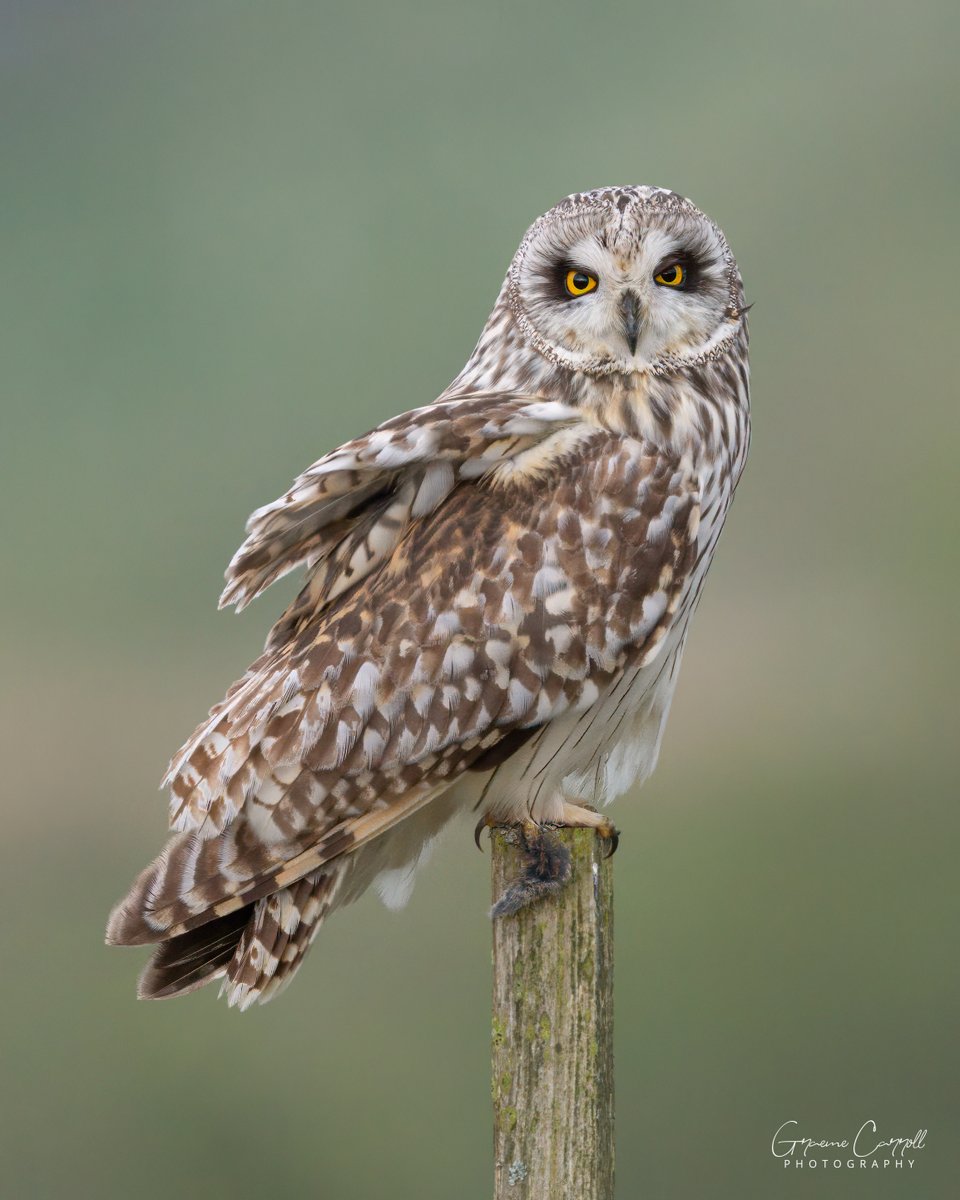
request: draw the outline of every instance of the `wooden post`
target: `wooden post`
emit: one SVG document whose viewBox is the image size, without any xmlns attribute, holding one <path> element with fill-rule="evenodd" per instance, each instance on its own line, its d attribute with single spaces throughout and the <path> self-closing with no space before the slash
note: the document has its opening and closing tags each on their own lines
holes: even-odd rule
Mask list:
<svg viewBox="0 0 960 1200">
<path fill-rule="evenodd" d="M 614 1182 L 613 1025 L 613 883 L 609 847 L 590 829 L 562 829 L 555 831 L 572 854 L 573 879 L 562 892 L 493 922 L 492 1092 L 494 1108 L 495 1200 L 613 1200 Z M 517 830 L 502 825 L 492 830 L 493 895 L 496 900 L 524 868 Z"/>
</svg>

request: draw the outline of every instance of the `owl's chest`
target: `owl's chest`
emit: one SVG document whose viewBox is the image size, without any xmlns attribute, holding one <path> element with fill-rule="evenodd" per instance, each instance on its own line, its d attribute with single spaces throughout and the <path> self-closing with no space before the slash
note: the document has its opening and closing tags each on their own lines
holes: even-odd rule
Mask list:
<svg viewBox="0 0 960 1200">
<path fill-rule="evenodd" d="M 745 457 L 737 455 L 702 464 L 698 478 L 701 514 L 691 558 L 691 567 L 677 594 L 675 609 L 666 628 L 662 643 L 651 656 L 641 646 L 628 655 L 623 670 L 599 699 L 588 719 L 579 718 L 575 738 L 555 738 L 556 766 L 565 793 L 592 804 L 606 803 L 649 777 L 655 767 L 677 681 L 690 620 L 700 600 L 707 575 Z"/>
</svg>

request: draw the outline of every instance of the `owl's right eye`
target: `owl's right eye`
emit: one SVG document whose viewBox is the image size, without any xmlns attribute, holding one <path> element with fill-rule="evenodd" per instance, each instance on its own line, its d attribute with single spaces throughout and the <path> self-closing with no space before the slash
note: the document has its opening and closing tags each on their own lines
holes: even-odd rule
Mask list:
<svg viewBox="0 0 960 1200">
<path fill-rule="evenodd" d="M 575 298 L 588 294 L 596 289 L 598 285 L 597 277 L 583 270 L 571 269 L 566 272 L 564 284 L 567 295 Z"/>
</svg>

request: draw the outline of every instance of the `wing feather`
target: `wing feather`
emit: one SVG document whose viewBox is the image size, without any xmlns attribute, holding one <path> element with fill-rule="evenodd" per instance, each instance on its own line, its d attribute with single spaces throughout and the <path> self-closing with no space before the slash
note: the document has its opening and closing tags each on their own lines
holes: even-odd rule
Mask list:
<svg viewBox="0 0 960 1200">
<path fill-rule="evenodd" d="M 411 520 L 424 517 L 447 496 L 456 483 L 458 469 L 469 463 L 471 473 L 483 473 L 559 426 L 579 420 L 576 408 L 519 394 L 470 393 L 400 415 L 317 461 L 297 478 L 283 497 L 255 511 L 247 523 L 247 537 L 228 566 L 220 607 L 235 605 L 240 610 L 272 583 L 303 564 L 313 571 L 326 564 L 313 601 L 327 603 L 385 559 Z M 369 542 L 369 554 L 361 554 Z"/>
<path fill-rule="evenodd" d="M 431 463 L 420 466 L 416 489 L 407 488 L 410 508 L 389 555 L 342 594 L 305 614 L 283 643 L 268 650 L 170 765 L 172 823 L 182 832 L 138 881 L 110 925 L 114 940 L 143 941 L 174 936 L 237 910 L 382 836 L 433 799 L 502 739 L 592 705 L 628 662 L 652 658 L 666 633 L 695 554 L 699 499 L 690 466 L 654 446 L 581 424 L 572 439 L 558 439 L 553 459 L 542 450 L 553 429 L 515 452 L 510 471 L 457 479 L 459 459 L 450 460 L 456 485 L 448 490 L 449 473 L 427 483 Z M 474 430 L 471 452 L 503 465 L 477 433 L 525 439 L 543 417 L 515 411 L 491 419 L 488 401 L 482 414 L 461 410 Z M 401 451 L 383 436 L 370 447 L 348 451 L 351 465 L 366 453 L 394 464 Z M 425 514 L 412 514 L 422 491 Z"/>
</svg>

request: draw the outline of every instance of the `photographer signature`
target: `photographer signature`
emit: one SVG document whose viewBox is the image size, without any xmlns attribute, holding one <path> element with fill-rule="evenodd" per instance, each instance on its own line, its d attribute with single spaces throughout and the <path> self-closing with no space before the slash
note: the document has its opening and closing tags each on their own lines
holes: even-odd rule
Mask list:
<svg viewBox="0 0 960 1200">
<path fill-rule="evenodd" d="M 924 1149 L 927 1129 L 919 1130 L 911 1136 L 878 1137 L 878 1125 L 872 1120 L 865 1121 L 852 1139 L 813 1138 L 797 1136 L 798 1121 L 789 1119 L 777 1129 L 771 1141 L 771 1152 L 773 1156 L 784 1160 L 784 1165 L 812 1166 L 820 1161 L 824 1167 L 890 1166 L 902 1167 L 905 1160 L 911 1169 L 915 1160 L 906 1158 L 907 1151 L 918 1151 Z M 819 1160 L 816 1151 L 840 1152 L 844 1154 Z"/>
</svg>

